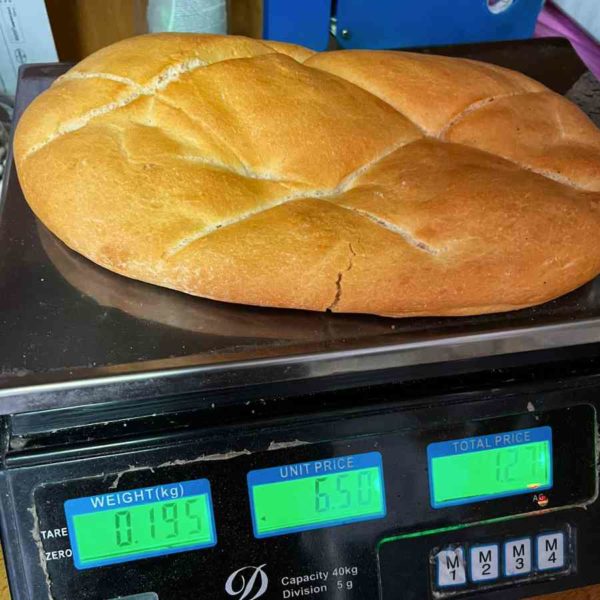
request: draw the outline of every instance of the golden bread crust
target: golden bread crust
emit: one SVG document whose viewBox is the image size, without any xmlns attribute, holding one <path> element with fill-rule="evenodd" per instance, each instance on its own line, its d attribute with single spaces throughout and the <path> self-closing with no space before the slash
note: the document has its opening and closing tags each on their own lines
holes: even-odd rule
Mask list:
<svg viewBox="0 0 600 600">
<path fill-rule="evenodd" d="M 398 52 L 354 51 L 318 53 L 293 45 L 228 36 L 158 34 L 129 39 L 101 50 L 78 64 L 31 104 L 18 124 L 13 146 L 18 172 L 27 201 L 41 221 L 70 247 L 113 272 L 207 298 L 265 306 L 382 314 L 393 316 L 478 314 L 530 306 L 560 296 L 600 273 L 600 132 L 577 107 L 522 74 L 475 61 Z"/>
</svg>

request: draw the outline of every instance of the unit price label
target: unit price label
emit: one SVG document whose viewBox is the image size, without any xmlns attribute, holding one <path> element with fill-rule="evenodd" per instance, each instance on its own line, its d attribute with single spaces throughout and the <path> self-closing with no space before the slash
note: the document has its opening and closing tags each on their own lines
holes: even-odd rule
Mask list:
<svg viewBox="0 0 600 600">
<path fill-rule="evenodd" d="M 385 489 L 383 478 L 382 456 L 378 451 L 361 454 L 250 471 L 247 477 L 254 533 L 257 538 L 269 537 L 384 518 L 386 514 Z"/>
</svg>

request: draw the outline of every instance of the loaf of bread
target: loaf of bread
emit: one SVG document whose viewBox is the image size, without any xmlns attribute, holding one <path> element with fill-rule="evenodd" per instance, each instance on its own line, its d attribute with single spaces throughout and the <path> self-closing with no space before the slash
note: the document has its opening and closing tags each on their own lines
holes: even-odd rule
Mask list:
<svg viewBox="0 0 600 600">
<path fill-rule="evenodd" d="M 13 148 L 21 186 L 34 213 L 65 244 L 101 266 L 122 275 L 212 299 L 263 306 L 380 314 L 394 316 L 475 314 L 526 307 L 555 298 L 587 282 L 600 272 L 600 132 L 575 105 L 521 74 L 475 61 L 407 53 L 375 51 L 312 52 L 298 46 L 226 36 L 164 34 L 135 37 L 106 48 L 80 62 L 32 103 L 19 121 Z"/>
<path fill-rule="evenodd" d="M 390 324 L 388 319 L 359 318 L 354 315 L 336 315 L 336 319 L 315 319 L 314 313 L 287 310 L 269 311 L 257 310 L 253 307 L 212 301 L 170 291 L 123 277 L 118 277 L 70 250 L 38 222 L 37 232 L 42 246 L 52 265 L 72 287 L 101 306 L 114 308 L 137 319 L 167 325 L 172 328 L 221 337 L 223 343 L 209 346 L 204 356 L 210 362 L 219 362 L 235 353 L 235 360 L 249 359 L 268 354 L 272 348 L 269 340 L 285 340 L 289 343 L 326 342 L 330 340 L 379 336 L 390 334 Z M 172 366 L 183 364 L 190 359 L 186 355 L 183 361 L 173 357 L 167 361 Z M 240 344 L 242 338 L 253 339 L 253 344 Z M 394 330 L 399 331 L 400 327 L 396 326 Z"/>
</svg>

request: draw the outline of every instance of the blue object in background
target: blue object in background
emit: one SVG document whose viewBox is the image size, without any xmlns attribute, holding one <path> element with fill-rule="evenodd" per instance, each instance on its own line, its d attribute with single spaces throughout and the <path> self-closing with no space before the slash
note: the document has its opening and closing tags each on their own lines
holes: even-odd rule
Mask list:
<svg viewBox="0 0 600 600">
<path fill-rule="evenodd" d="M 331 0 L 264 0 L 263 9 L 263 38 L 294 43 L 318 50 L 323 50 L 327 47 L 329 40 L 331 9 Z"/>
<path fill-rule="evenodd" d="M 337 0 L 336 11 L 336 36 L 338 44 L 343 48 L 392 48 L 430 46 L 528 38 L 532 36 L 544 0 Z M 316 50 L 325 50 L 329 43 L 331 0 L 264 0 L 264 37 L 306 45 Z"/>
</svg>

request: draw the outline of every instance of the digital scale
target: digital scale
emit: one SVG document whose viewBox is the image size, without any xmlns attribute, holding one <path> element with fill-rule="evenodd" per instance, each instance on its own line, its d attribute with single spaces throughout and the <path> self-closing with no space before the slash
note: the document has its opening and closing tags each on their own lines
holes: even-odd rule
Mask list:
<svg viewBox="0 0 600 600">
<path fill-rule="evenodd" d="M 600 280 L 539 308 L 472 318 L 391 319 L 262 309 L 211 302 L 116 276 L 70 251 L 36 220 L 25 202 L 12 163 L 4 191 L 0 228 L 0 296 L 1 530 L 13 600 L 215 600 L 302 599 L 333 600 L 516 599 L 600 582 L 600 505 L 598 498 L 598 411 L 600 407 Z M 577 100 L 583 68 L 565 41 L 538 41 L 462 48 L 461 53 L 518 68 Z M 36 65 L 22 69 L 16 113 L 67 68 L 63 65 Z"/>
</svg>

